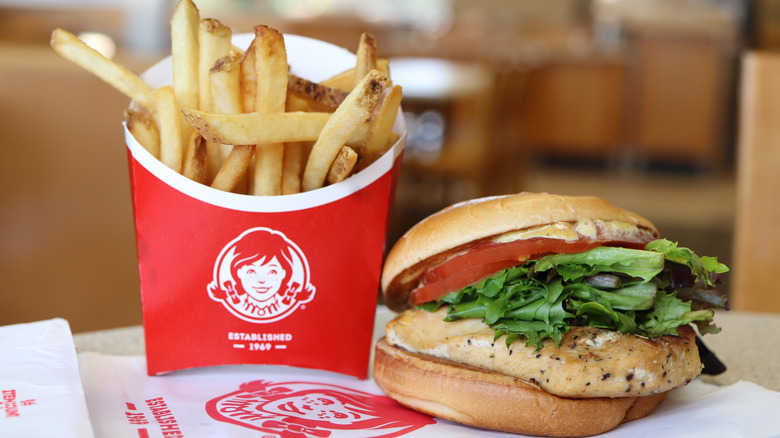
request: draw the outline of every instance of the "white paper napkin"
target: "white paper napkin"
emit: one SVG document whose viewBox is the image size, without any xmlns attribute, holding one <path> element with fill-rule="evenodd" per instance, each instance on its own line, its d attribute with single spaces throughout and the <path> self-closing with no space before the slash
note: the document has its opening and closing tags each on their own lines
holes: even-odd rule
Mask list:
<svg viewBox="0 0 780 438">
<path fill-rule="evenodd" d="M 79 373 L 76 353 L 69 325 L 63 318 L 37 322 L 11 325 L 0 327 L 0 437 L 73 437 L 82 438 L 94 436 L 89 419 Z"/>
<path fill-rule="evenodd" d="M 96 436 L 123 438 L 176 436 L 193 437 L 355 437 L 388 436 L 429 437 L 518 437 L 516 435 L 485 431 L 422 416 L 388 403 L 374 382 L 325 372 L 286 367 L 262 366 L 238 366 L 191 370 L 153 377 L 146 376 L 144 357 L 107 356 L 94 353 L 83 353 L 79 356 L 87 399 Z M 780 437 L 780 394 L 744 381 L 727 387 L 719 387 L 696 380 L 687 386 L 672 392 L 650 417 L 625 424 L 602 436 L 611 438 L 624 437 L 662 438 L 681 437 Z M 349 422 L 354 420 L 363 425 L 363 429 L 349 430 Z"/>
</svg>

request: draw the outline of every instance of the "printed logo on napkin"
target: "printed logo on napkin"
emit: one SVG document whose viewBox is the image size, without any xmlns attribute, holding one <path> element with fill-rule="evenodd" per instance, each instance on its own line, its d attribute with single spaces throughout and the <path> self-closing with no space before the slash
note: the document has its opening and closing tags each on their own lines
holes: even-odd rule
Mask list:
<svg viewBox="0 0 780 438">
<path fill-rule="evenodd" d="M 214 266 L 213 280 L 208 286 L 208 292 L 211 298 L 222 303 L 229 312 L 246 321 L 256 323 L 270 323 L 285 318 L 294 312 L 299 306 L 312 300 L 315 294 L 315 288 L 310 282 L 310 273 L 307 259 L 299 247 L 281 232 L 263 227 L 258 227 L 247 230 L 226 245 L 219 254 Z"/>
<path fill-rule="evenodd" d="M 25 399 L 19 400 L 16 389 L 2 389 L 0 392 L 0 417 L 10 418 L 15 417 L 20 417 L 22 412 L 20 409 L 21 407 L 32 406 L 36 404 L 36 399 Z"/>
<path fill-rule="evenodd" d="M 239 390 L 208 401 L 206 411 L 213 419 L 257 430 L 274 437 L 328 437 L 332 436 L 351 437 L 395 437 L 407 434 L 436 422 L 431 417 L 405 408 L 387 397 L 359 391 L 341 386 L 310 382 L 275 382 L 260 380 L 241 384 Z"/>
</svg>

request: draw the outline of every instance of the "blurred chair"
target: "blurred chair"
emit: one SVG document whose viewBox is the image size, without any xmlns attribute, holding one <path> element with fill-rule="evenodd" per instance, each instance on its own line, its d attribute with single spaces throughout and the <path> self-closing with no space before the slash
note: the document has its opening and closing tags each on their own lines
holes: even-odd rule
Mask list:
<svg viewBox="0 0 780 438">
<path fill-rule="evenodd" d="M 738 143 L 737 154 L 737 172 L 734 256 L 731 278 L 731 302 L 734 309 L 767 312 L 780 312 L 780 296 L 777 277 L 780 269 L 780 55 L 766 52 L 747 52 L 742 61 L 742 68 Z"/>
<path fill-rule="evenodd" d="M 452 203 L 485 195 L 491 168 L 491 109 L 494 76 L 488 68 L 481 64 L 437 58 L 412 57 L 408 58 L 392 58 L 390 62 L 394 82 L 402 86 L 404 95 L 402 104 L 408 132 L 403 168 L 398 183 L 389 238 L 391 244 L 412 225 L 432 213 Z"/>
<path fill-rule="evenodd" d="M 469 196 L 480 196 L 484 186 L 490 153 L 490 106 L 493 93 L 493 73 L 484 65 L 433 58 L 393 58 L 391 62 L 393 81 L 403 86 L 403 109 L 407 118 L 408 137 L 405 154 L 405 166 L 409 169 L 414 168 L 429 175 L 465 180 L 474 184 L 474 192 Z"/>
</svg>

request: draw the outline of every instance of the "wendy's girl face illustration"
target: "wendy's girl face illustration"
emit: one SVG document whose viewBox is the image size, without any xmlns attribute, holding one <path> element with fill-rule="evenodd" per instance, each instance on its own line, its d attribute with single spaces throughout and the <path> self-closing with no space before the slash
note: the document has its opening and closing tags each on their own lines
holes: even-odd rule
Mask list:
<svg viewBox="0 0 780 438">
<path fill-rule="evenodd" d="M 278 293 L 287 274 L 287 272 L 277 258 L 278 257 L 274 257 L 267 261 L 263 258 L 257 260 L 239 267 L 237 271 L 237 275 L 240 279 L 240 283 L 245 292 L 256 300 L 261 302 L 269 300 Z"/>
<path fill-rule="evenodd" d="M 364 392 L 352 388 L 319 382 L 305 381 L 276 381 L 259 380 L 242 384 L 238 390 L 212 399 L 206 404 L 206 411 L 213 419 L 261 431 L 270 437 L 298 438 L 331 437 L 364 438 L 392 438 L 402 436 L 429 425 L 435 424 L 435 420 L 429 416 L 404 407 L 383 395 Z"/>
<path fill-rule="evenodd" d="M 292 313 L 303 304 L 311 301 L 315 294 L 315 287 L 311 284 L 308 262 L 302 250 L 281 232 L 263 227 L 248 229 L 226 245 L 221 251 L 215 263 L 213 278 L 206 289 L 212 299 L 221 303 L 234 315 L 249 322 L 264 323 L 277 321 Z"/>
<path fill-rule="evenodd" d="M 364 419 L 364 415 L 352 409 L 340 399 L 332 395 L 321 393 L 311 393 L 301 396 L 294 396 L 277 399 L 268 403 L 263 406 L 264 411 L 282 416 L 294 417 L 302 419 L 309 418 L 313 418 L 318 420 L 341 425 L 351 424 Z"/>
</svg>

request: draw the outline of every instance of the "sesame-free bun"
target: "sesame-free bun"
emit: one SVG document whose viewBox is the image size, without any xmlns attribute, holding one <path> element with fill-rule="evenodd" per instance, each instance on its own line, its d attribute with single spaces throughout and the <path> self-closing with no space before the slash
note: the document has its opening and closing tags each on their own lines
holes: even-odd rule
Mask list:
<svg viewBox="0 0 780 438">
<path fill-rule="evenodd" d="M 411 228 L 399 239 L 388 253 L 382 272 L 381 285 L 384 301 L 391 309 L 398 311 L 408 307 L 408 297 L 415 278 L 423 271 L 427 261 L 437 255 L 479 240 L 517 230 L 521 230 L 560 222 L 573 223 L 585 219 L 622 222 L 656 236 L 658 232 L 652 223 L 639 215 L 617 207 L 599 198 L 591 196 L 564 196 L 545 193 L 525 193 L 476 199 L 452 205 L 424 219 Z"/>
<path fill-rule="evenodd" d="M 538 436 L 571 437 L 591 436 L 611 430 L 621 423 L 645 417 L 665 398 L 667 392 L 642 397 L 598 398 L 563 398 L 547 393 L 536 386 L 521 379 L 456 363 L 426 355 L 412 353 L 391 345 L 383 339 L 377 342 L 373 372 L 374 381 L 390 397 L 410 408 L 443 419 L 482 428 Z"/>
</svg>

